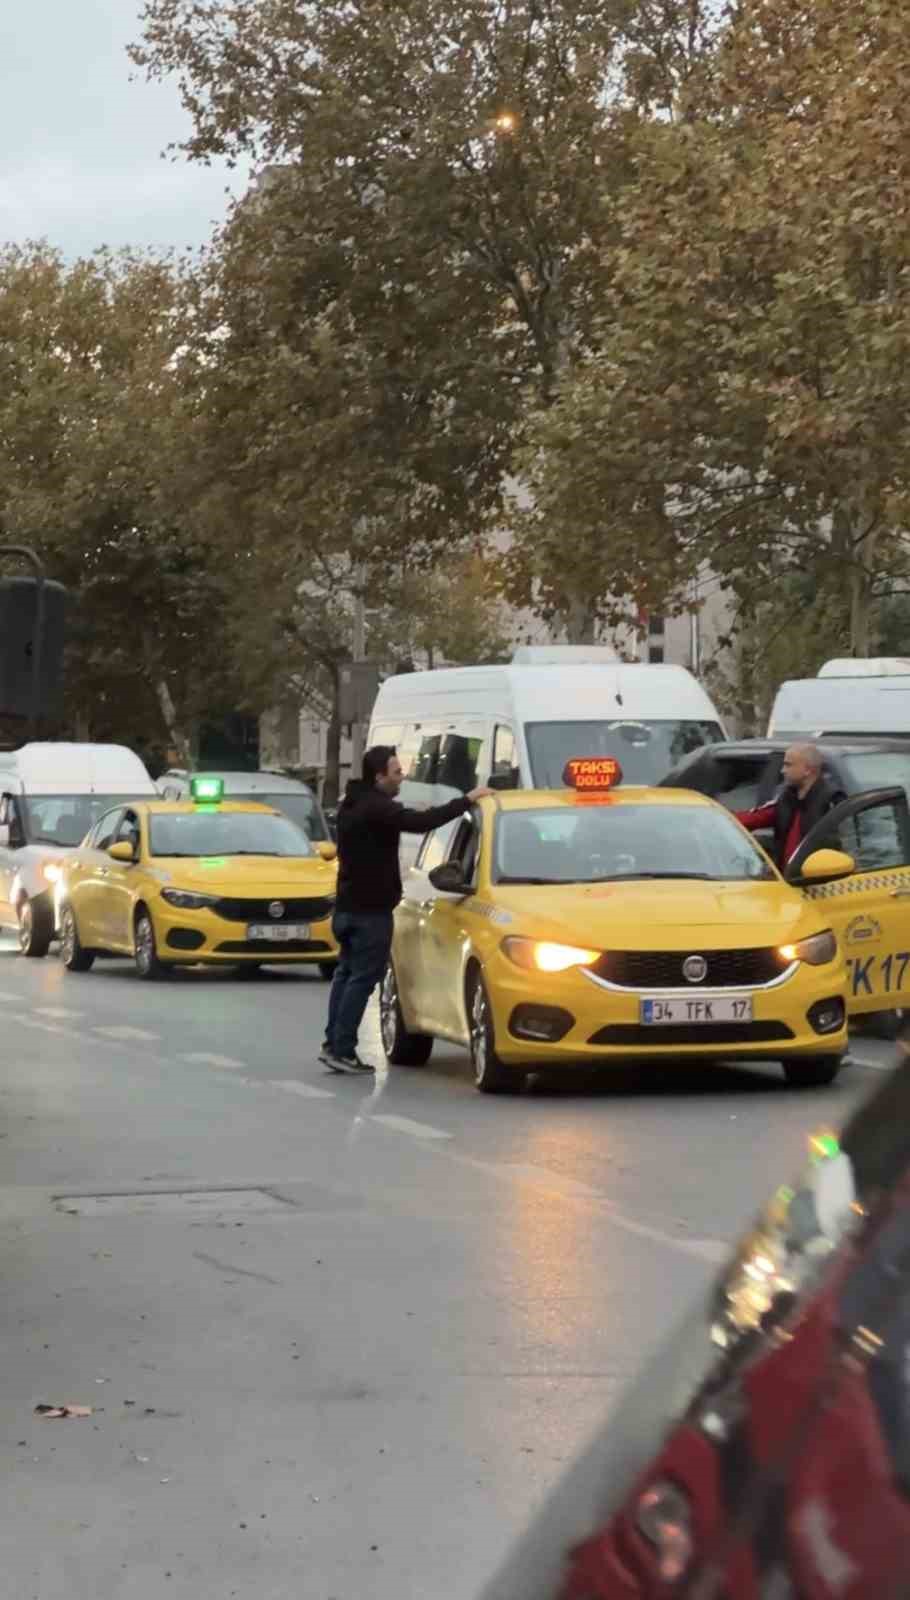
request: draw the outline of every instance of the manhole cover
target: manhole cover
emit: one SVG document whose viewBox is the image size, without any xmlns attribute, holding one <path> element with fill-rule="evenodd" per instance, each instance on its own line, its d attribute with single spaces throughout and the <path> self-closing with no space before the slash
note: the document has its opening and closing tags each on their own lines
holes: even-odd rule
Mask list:
<svg viewBox="0 0 910 1600">
<path fill-rule="evenodd" d="M 151 1192 L 86 1196 L 57 1196 L 56 1205 L 61 1212 L 88 1217 L 160 1214 L 184 1214 L 196 1216 L 213 1213 L 264 1213 L 287 1209 L 287 1203 L 262 1189 Z"/>
</svg>

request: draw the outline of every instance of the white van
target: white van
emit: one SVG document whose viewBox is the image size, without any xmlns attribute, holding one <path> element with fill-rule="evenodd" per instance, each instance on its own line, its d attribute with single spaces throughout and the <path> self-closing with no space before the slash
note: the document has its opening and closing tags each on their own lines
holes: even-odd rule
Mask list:
<svg viewBox="0 0 910 1600">
<path fill-rule="evenodd" d="M 225 798 L 261 802 L 281 812 L 298 825 L 314 843 L 330 842 L 331 836 L 325 816 L 313 790 L 305 783 L 278 773 L 268 771 L 246 772 L 225 771 L 212 769 L 211 775 L 220 777 L 223 783 Z M 191 778 L 195 775 L 184 769 L 171 769 L 158 779 L 158 791 L 164 799 L 179 800 L 189 797 Z"/>
<path fill-rule="evenodd" d="M 157 790 L 142 761 L 128 748 L 116 745 L 36 742 L 0 756 L 0 928 L 17 929 L 23 955 L 44 957 L 55 934 L 55 885 L 60 876 L 60 863 L 67 853 L 78 847 L 99 816 L 120 800 L 156 797 Z"/>
<path fill-rule="evenodd" d="M 910 674 L 889 673 L 878 676 L 854 675 L 835 676 L 830 674 L 810 679 L 788 681 L 782 684 L 775 698 L 769 721 L 768 736 L 776 738 L 865 735 L 910 738 Z"/>
<path fill-rule="evenodd" d="M 609 755 L 619 759 L 626 783 L 658 783 L 685 754 L 726 737 L 719 713 L 693 676 L 679 666 L 551 661 L 546 665 L 516 664 L 445 669 L 392 676 L 380 686 L 370 725 L 369 744 L 395 745 L 405 771 L 401 801 L 414 806 L 433 805 L 483 783 L 499 789 L 562 787 L 565 764 L 571 757 Z M 405 835 L 403 858 L 407 864 L 420 845 L 417 836 Z"/>
</svg>

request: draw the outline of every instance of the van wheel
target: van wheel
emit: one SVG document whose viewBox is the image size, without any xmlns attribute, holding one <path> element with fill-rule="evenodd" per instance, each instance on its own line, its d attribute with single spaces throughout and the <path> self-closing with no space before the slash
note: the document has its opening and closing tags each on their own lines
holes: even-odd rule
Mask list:
<svg viewBox="0 0 910 1600">
<path fill-rule="evenodd" d="M 797 1058 L 783 1062 L 784 1073 L 788 1084 L 796 1088 L 822 1087 L 832 1084 L 839 1074 L 843 1057 L 835 1055 Z"/>
<path fill-rule="evenodd" d="M 385 973 L 380 993 L 380 1011 L 382 1044 L 388 1061 L 395 1065 L 415 1067 L 422 1067 L 429 1061 L 434 1042 L 433 1036 L 409 1032 L 405 1025 L 401 1009 L 394 968 L 390 960 Z"/>
<path fill-rule="evenodd" d="M 482 976 L 478 970 L 470 982 L 468 992 L 468 1011 L 471 1059 L 474 1070 L 475 1085 L 480 1092 L 490 1094 L 519 1092 L 525 1080 L 525 1072 L 503 1062 L 496 1052 L 492 1013 L 488 996 Z"/>
<path fill-rule="evenodd" d="M 136 969 L 139 976 L 147 980 L 155 980 L 166 976 L 167 968 L 158 958 L 155 934 L 151 916 L 147 909 L 143 907 L 137 912 L 134 933 L 134 957 Z"/>
<path fill-rule="evenodd" d="M 84 948 L 81 944 L 73 908 L 68 904 L 63 907 L 61 915 L 61 955 L 63 963 L 68 971 L 79 973 L 90 970 L 95 960 L 95 952 Z"/>
<path fill-rule="evenodd" d="M 48 908 L 40 902 L 22 898 L 18 903 L 19 948 L 22 955 L 32 958 L 43 958 L 47 953 L 54 934 L 53 918 Z"/>
</svg>

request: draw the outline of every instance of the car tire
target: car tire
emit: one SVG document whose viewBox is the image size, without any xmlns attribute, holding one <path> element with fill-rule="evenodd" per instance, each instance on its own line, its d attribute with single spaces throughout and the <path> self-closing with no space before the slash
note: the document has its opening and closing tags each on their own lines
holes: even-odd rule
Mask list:
<svg viewBox="0 0 910 1600">
<path fill-rule="evenodd" d="M 61 958 L 64 966 L 69 972 L 82 973 L 90 970 L 95 960 L 95 952 L 84 948 L 79 937 L 77 922 L 72 906 L 68 904 L 63 907 L 61 914 Z"/>
<path fill-rule="evenodd" d="M 479 1092 L 489 1094 L 518 1093 L 523 1086 L 526 1074 L 523 1070 L 503 1062 L 496 1052 L 493 1019 L 487 990 L 481 973 L 477 970 L 469 981 L 467 992 L 470 1049 L 475 1085 Z"/>
<path fill-rule="evenodd" d="M 823 1087 L 832 1084 L 839 1074 L 842 1064 L 842 1057 L 838 1055 L 797 1058 L 783 1062 L 783 1069 L 788 1084 L 795 1088 Z"/>
<path fill-rule="evenodd" d="M 137 974 L 147 981 L 158 980 L 166 975 L 167 967 L 158 957 L 154 927 L 150 912 L 144 907 L 140 907 L 136 915 L 134 927 L 134 958 Z"/>
<path fill-rule="evenodd" d="M 325 961 L 318 963 L 318 967 L 321 978 L 328 983 L 332 983 L 337 967 L 337 961 Z"/>
<path fill-rule="evenodd" d="M 17 908 L 20 953 L 29 958 L 44 958 L 47 954 L 55 932 L 53 917 L 49 909 L 40 902 L 23 897 L 19 902 Z"/>
<path fill-rule="evenodd" d="M 388 963 L 380 991 L 380 1019 L 383 1048 L 389 1062 L 397 1066 L 422 1067 L 429 1061 L 434 1043 L 433 1036 L 410 1032 L 406 1027 L 401 1009 L 396 975 L 392 964 Z"/>
</svg>

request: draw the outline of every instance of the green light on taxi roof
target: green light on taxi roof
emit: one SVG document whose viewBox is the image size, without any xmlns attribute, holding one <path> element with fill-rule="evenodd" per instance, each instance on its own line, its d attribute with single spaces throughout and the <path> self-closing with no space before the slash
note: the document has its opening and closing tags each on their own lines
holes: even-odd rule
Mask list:
<svg viewBox="0 0 910 1600">
<path fill-rule="evenodd" d="M 224 782 L 222 778 L 209 776 L 198 776 L 191 779 L 190 786 L 190 791 L 193 801 L 197 803 L 201 802 L 218 803 L 223 799 L 224 789 Z"/>
<path fill-rule="evenodd" d="M 840 1154 L 840 1143 L 833 1134 L 826 1132 L 815 1134 L 810 1140 L 810 1149 L 813 1155 L 821 1159 L 833 1159 Z"/>
</svg>

